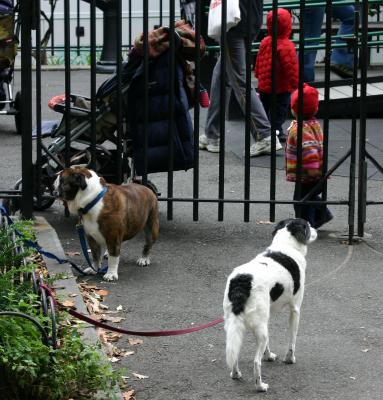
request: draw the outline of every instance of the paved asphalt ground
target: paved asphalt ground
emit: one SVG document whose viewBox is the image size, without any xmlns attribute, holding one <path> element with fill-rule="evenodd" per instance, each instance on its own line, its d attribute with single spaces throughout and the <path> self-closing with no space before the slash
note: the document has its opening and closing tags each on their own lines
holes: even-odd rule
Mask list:
<svg viewBox="0 0 383 400">
<path fill-rule="evenodd" d="M 231 381 L 224 359 L 224 333 L 222 325 L 189 335 L 164 338 L 143 338 L 142 345 L 130 346 L 126 337 L 121 338 L 118 346 L 136 352 L 115 365 L 124 369 L 138 400 L 223 400 L 263 398 L 272 400 L 297 399 L 377 400 L 383 398 L 383 383 L 381 371 L 383 360 L 383 321 L 382 312 L 383 262 L 383 206 L 370 206 L 367 211 L 366 237 L 352 246 L 347 246 L 342 235 L 347 231 L 347 209 L 343 206 L 331 206 L 335 218 L 320 231 L 319 238 L 308 250 L 307 284 L 297 344 L 297 365 L 284 365 L 281 360 L 287 345 L 287 314 L 283 313 L 271 318 L 270 326 L 271 348 L 281 357 L 274 363 L 263 363 L 263 378 L 270 386 L 268 394 L 257 394 L 254 389 L 253 368 L 254 344 L 250 333 L 245 341 L 240 362 L 244 380 Z M 222 297 L 227 276 L 235 266 L 248 261 L 270 244 L 272 225 L 265 223 L 268 219 L 268 207 L 264 205 L 251 206 L 251 223 L 243 223 L 243 206 L 225 205 L 225 222 L 217 222 L 217 206 L 209 203 L 200 205 L 200 221 L 192 222 L 192 205 L 185 203 L 175 203 L 173 221 L 167 221 L 166 204 L 160 202 L 160 237 L 153 250 L 152 266 L 140 269 L 134 262 L 140 254 L 143 238 L 137 237 L 124 245 L 120 263 L 120 280 L 116 283 L 108 283 L 96 278 L 90 279 L 100 287 L 110 290 L 105 302 L 112 309 L 123 305 L 121 328 L 152 330 L 188 327 L 215 319 L 222 314 Z M 10 188 L 20 175 L 20 137 L 15 135 L 12 117 L 2 117 L 0 121 L 1 188 Z M 62 205 L 56 204 L 42 214 L 56 230 L 66 252 L 80 251 L 74 225 L 77 219 L 64 217 Z M 225 197 L 243 196 L 243 160 L 235 154 L 233 136 L 230 132 L 226 156 Z M 218 155 L 200 151 L 200 197 L 217 197 Z M 43 76 L 43 119 L 57 118 L 45 105 L 49 97 L 63 92 L 63 72 L 46 72 Z M 251 198 L 265 198 L 269 184 L 269 168 L 259 166 L 252 169 Z M 347 199 L 348 178 L 337 174 L 329 182 L 329 199 Z M 175 172 L 175 196 L 191 196 L 192 172 Z M 381 140 L 381 120 L 369 120 L 368 131 L 379 161 L 383 160 Z M 73 92 L 89 94 L 87 71 L 73 71 Z M 293 186 L 285 182 L 283 170 L 277 170 L 277 198 L 292 199 Z M 383 196 L 382 181 L 372 176 L 368 183 L 368 198 L 381 200 Z M 165 195 L 167 188 L 167 174 L 154 174 L 151 178 Z M 277 220 L 293 216 L 292 205 L 277 206 Z M 228 123 L 228 130 L 240 135 L 244 125 Z M 133 372 L 149 377 L 136 381 Z M 344 139 L 342 146 L 347 147 L 348 137 L 341 135 Z M 75 256 L 73 260 L 81 262 L 83 257 Z M 348 121 L 343 121 L 344 131 Z M 100 83 L 105 76 L 98 76 Z"/>
</svg>

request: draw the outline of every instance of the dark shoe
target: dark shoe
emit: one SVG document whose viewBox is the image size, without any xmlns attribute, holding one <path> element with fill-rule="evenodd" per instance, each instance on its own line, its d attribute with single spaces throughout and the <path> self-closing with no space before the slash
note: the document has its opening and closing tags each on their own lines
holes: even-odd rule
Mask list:
<svg viewBox="0 0 383 400">
<path fill-rule="evenodd" d="M 331 64 L 330 69 L 331 71 L 335 73 L 342 78 L 345 79 L 353 78 L 353 70 L 347 66 L 343 64 Z"/>
<path fill-rule="evenodd" d="M 281 134 L 280 135 L 279 133 L 278 138 L 281 143 L 285 143 L 287 139 L 287 135 L 283 133 Z"/>
<path fill-rule="evenodd" d="M 313 225 L 313 227 L 317 229 L 326 223 L 332 220 L 333 218 L 333 216 L 330 210 L 326 209 L 320 219 L 316 220 L 316 221 Z"/>
</svg>

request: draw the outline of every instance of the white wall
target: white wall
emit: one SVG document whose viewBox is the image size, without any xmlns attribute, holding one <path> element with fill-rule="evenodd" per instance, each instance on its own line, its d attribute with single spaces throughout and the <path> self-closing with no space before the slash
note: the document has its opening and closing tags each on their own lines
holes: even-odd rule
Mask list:
<svg viewBox="0 0 383 400">
<path fill-rule="evenodd" d="M 131 0 L 132 18 L 132 41 L 142 31 L 143 17 L 143 0 Z M 59 46 L 64 44 L 64 0 L 59 0 L 55 10 L 55 45 Z M 81 38 L 81 45 L 89 45 L 90 41 L 90 5 L 80 0 L 80 25 L 85 27 L 85 36 Z M 129 31 L 129 0 L 122 0 L 122 28 L 123 32 L 122 37 L 122 41 L 124 45 L 128 45 Z M 71 45 L 76 45 L 77 41 L 75 31 L 77 24 L 77 0 L 70 0 L 71 38 Z M 149 0 L 149 27 L 159 23 L 160 9 L 160 0 Z M 97 45 L 102 45 L 103 37 L 103 28 L 102 19 L 103 13 L 98 9 L 96 9 L 96 37 Z M 162 0 L 163 16 L 163 24 L 169 24 L 169 1 L 175 1 L 176 16 L 179 16 L 179 0 Z M 45 11 L 47 15 L 50 15 L 50 8 L 48 0 L 41 0 L 41 8 Z M 47 28 L 47 23 L 42 20 L 42 32 L 44 33 Z"/>
</svg>

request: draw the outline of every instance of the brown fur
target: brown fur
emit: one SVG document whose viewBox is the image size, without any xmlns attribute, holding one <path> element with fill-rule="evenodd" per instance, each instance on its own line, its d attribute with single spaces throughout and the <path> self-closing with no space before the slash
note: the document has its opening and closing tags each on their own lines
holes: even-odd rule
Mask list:
<svg viewBox="0 0 383 400">
<path fill-rule="evenodd" d="M 98 219 L 100 231 L 106 239 L 109 254 L 115 256 L 119 255 L 121 243 L 132 238 L 138 233 L 143 230 L 150 229 L 152 238 L 151 243 L 146 243 L 151 247 L 158 237 L 159 229 L 158 206 L 156 197 L 152 191 L 146 187 L 142 185 L 132 183 L 119 186 L 111 184 L 107 184 L 108 190 L 104 197 L 104 207 L 101 212 Z"/>
</svg>

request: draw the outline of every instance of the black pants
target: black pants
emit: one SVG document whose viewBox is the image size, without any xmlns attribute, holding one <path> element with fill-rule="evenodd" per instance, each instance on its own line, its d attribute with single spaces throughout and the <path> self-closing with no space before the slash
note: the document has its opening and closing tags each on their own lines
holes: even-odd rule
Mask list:
<svg viewBox="0 0 383 400">
<path fill-rule="evenodd" d="M 329 209 L 324 205 L 300 205 L 294 204 L 294 208 L 296 217 L 302 218 L 309 222 L 312 227 L 317 228 L 332 219 L 332 215 Z M 313 189 L 317 182 L 310 184 L 301 184 L 301 194 L 302 195 L 298 196 L 297 184 L 295 187 L 294 194 L 294 200 L 301 200 Z M 320 186 L 307 200 L 310 201 L 321 201 L 322 199 L 321 195 L 322 189 Z"/>
<path fill-rule="evenodd" d="M 287 93 L 281 93 L 276 95 L 276 108 L 275 125 L 275 129 L 279 131 L 279 135 L 284 135 L 283 125 L 286 120 L 290 106 L 290 97 L 291 97 L 290 93 L 286 92 Z M 268 93 L 260 92 L 259 91 L 260 99 L 264 107 L 266 114 L 271 122 L 272 95 Z"/>
</svg>

